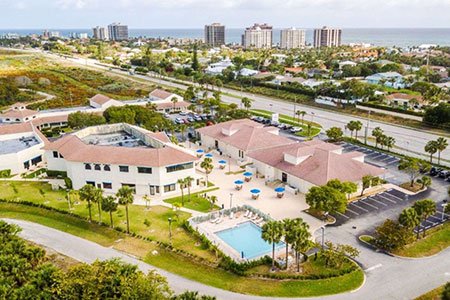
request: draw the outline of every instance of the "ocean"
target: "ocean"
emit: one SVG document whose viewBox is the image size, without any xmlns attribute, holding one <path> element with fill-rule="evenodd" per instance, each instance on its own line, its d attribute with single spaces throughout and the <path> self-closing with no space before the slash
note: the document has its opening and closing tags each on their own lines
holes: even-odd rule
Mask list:
<svg viewBox="0 0 450 300">
<path fill-rule="evenodd" d="M 434 44 L 444 46 L 450 46 L 450 28 L 343 28 L 342 33 L 342 40 L 343 44 L 356 43 L 369 43 L 375 46 L 385 46 L 390 47 L 394 46 L 403 47 L 417 46 L 423 44 Z M 137 29 L 129 28 L 129 37 L 154 37 L 189 38 L 203 38 L 203 28 L 187 29 Z M 244 28 L 226 28 L 226 39 L 227 43 L 240 43 Z M 0 29 L 0 35 L 11 33 L 16 33 L 20 35 L 37 34 L 41 34 L 44 29 Z M 92 34 L 92 29 L 47 29 L 50 31 L 59 31 L 61 35 L 67 37 L 72 33 L 85 33 Z M 306 40 L 308 44 L 312 43 L 313 37 L 313 29 L 306 29 Z M 275 28 L 273 33 L 274 43 L 278 43 L 280 39 L 280 29 Z"/>
</svg>

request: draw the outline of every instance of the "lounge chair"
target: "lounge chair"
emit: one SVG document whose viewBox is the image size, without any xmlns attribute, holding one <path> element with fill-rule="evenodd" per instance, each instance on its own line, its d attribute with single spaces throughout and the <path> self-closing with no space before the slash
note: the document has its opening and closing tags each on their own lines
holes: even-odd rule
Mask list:
<svg viewBox="0 0 450 300">
<path fill-rule="evenodd" d="M 253 215 L 253 212 L 250 211 L 249 216 L 248 214 L 247 218 L 251 219 Z"/>
<path fill-rule="evenodd" d="M 221 223 L 223 220 L 222 216 L 220 217 L 219 218 L 216 223 L 217 224 Z"/>
<path fill-rule="evenodd" d="M 216 222 L 218 218 L 216 217 L 212 217 L 214 218 L 210 219 L 210 223 L 215 223 Z"/>
<path fill-rule="evenodd" d="M 229 218 L 232 219 L 234 218 L 234 212 L 231 212 Z"/>
<path fill-rule="evenodd" d="M 247 217 L 250 212 L 251 211 L 247 210 L 244 215 L 244 217 Z"/>
<path fill-rule="evenodd" d="M 259 217 L 256 213 L 252 219 L 253 221 L 257 219 L 258 217 L 259 219 Z"/>
</svg>

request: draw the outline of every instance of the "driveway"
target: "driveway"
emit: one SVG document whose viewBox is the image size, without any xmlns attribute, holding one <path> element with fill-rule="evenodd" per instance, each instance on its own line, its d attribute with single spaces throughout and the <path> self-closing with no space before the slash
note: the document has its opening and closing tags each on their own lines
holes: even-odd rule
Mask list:
<svg viewBox="0 0 450 300">
<path fill-rule="evenodd" d="M 365 270 L 366 276 L 366 282 L 360 289 L 350 293 L 321 297 L 320 299 L 340 300 L 355 299 L 375 300 L 382 299 L 411 299 L 439 286 L 450 280 L 450 247 L 436 256 L 425 259 L 413 260 L 399 259 L 375 252 L 356 242 L 356 232 L 349 223 L 340 228 L 327 229 L 327 239 L 349 244 L 355 245 L 362 251 L 359 260 Z M 41 225 L 21 220 L 5 219 L 5 221 L 18 225 L 22 228 L 21 237 L 32 242 L 51 248 L 65 255 L 86 263 L 91 263 L 97 259 L 102 260 L 118 257 L 129 263 L 137 265 L 142 271 L 147 272 L 153 269 L 163 276 L 167 278 L 169 284 L 175 292 L 180 293 L 186 290 L 197 290 L 202 294 L 214 295 L 219 299 L 251 300 L 264 299 L 272 300 L 277 299 L 281 300 L 287 298 L 272 298 L 238 294 L 219 289 L 202 284 L 154 267 L 128 255 L 113 249 L 101 246 L 93 242 Z M 302 298 L 306 299 L 319 299 L 317 298 Z"/>
</svg>

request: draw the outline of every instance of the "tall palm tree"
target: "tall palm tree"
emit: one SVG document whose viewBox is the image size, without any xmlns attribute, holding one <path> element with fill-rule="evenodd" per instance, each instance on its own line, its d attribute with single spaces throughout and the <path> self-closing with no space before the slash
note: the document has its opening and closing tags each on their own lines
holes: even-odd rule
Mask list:
<svg viewBox="0 0 450 300">
<path fill-rule="evenodd" d="M 244 96 L 241 100 L 242 105 L 246 108 L 247 112 L 251 106 L 251 102 L 254 101 L 249 98 L 245 97 Z"/>
<path fill-rule="evenodd" d="M 80 200 L 82 201 L 86 201 L 88 203 L 87 205 L 89 213 L 89 221 L 92 222 L 91 203 L 92 201 L 93 203 L 94 193 L 95 188 L 93 185 L 87 184 L 83 186 L 79 191 Z"/>
<path fill-rule="evenodd" d="M 191 190 L 192 183 L 195 179 L 193 177 L 189 176 L 185 178 L 186 186 L 187 184 L 188 194 L 188 202 L 192 201 L 191 200 L 191 193 L 190 188 Z"/>
<path fill-rule="evenodd" d="M 301 219 L 298 219 L 297 224 L 294 230 L 293 235 L 293 241 L 292 248 L 295 250 L 297 266 L 297 272 L 301 271 L 300 270 L 300 254 L 306 255 L 304 254 L 311 248 L 313 244 L 311 240 L 310 241 L 311 235 L 309 231 L 309 225 Z"/>
<path fill-rule="evenodd" d="M 115 211 L 117 211 L 118 204 L 115 197 L 111 195 L 107 195 L 109 196 L 103 198 L 102 201 L 102 210 L 106 212 L 109 212 L 110 218 L 110 227 L 112 228 L 114 227 L 113 222 L 113 218 L 112 213 Z"/>
<path fill-rule="evenodd" d="M 206 178 L 206 187 L 208 187 L 208 174 L 212 171 L 213 167 L 212 163 L 212 159 L 207 157 L 201 162 L 200 167 L 204 169 L 205 170 Z"/>
<path fill-rule="evenodd" d="M 304 116 L 305 116 L 307 112 L 305 111 L 298 110 L 294 113 L 297 115 L 298 119 L 298 124 L 300 120 L 300 115 L 302 119 L 302 123 L 300 124 L 304 125 Z"/>
<path fill-rule="evenodd" d="M 350 131 L 351 135 L 351 140 L 353 137 L 353 132 L 355 129 L 355 121 L 349 121 L 346 126 L 348 127 L 346 128 Z"/>
<path fill-rule="evenodd" d="M 448 145 L 448 141 L 444 138 L 443 137 L 439 137 L 436 141 L 436 147 L 438 151 L 438 165 L 440 165 L 440 156 L 441 152 L 445 150 L 446 149 Z"/>
<path fill-rule="evenodd" d="M 275 266 L 275 244 L 279 243 L 283 234 L 282 227 L 281 223 L 277 221 L 270 221 L 263 225 L 262 230 L 262 234 L 261 236 L 263 240 L 267 242 L 272 244 L 272 270 L 274 270 Z"/>
<path fill-rule="evenodd" d="M 100 188 L 94 188 L 92 195 L 92 202 L 97 203 L 99 216 L 99 223 L 103 222 L 102 221 L 101 216 L 101 204 L 103 197 L 103 190 Z"/>
<path fill-rule="evenodd" d="M 181 192 L 182 204 L 184 207 L 184 188 L 186 187 L 186 183 L 185 179 L 180 178 L 177 180 L 177 184 L 179 184 Z"/>
<path fill-rule="evenodd" d="M 148 209 L 148 205 L 150 202 L 150 197 L 149 199 L 148 195 L 144 195 L 143 198 L 144 202 L 145 200 L 146 209 Z"/>
<path fill-rule="evenodd" d="M 185 137 L 185 134 L 188 128 L 186 124 L 182 124 L 179 126 L 180 132 L 183 138 Z"/>
<path fill-rule="evenodd" d="M 286 246 L 286 269 L 288 269 L 288 249 L 290 243 L 291 245 L 294 241 L 294 235 L 296 222 L 294 220 L 286 218 L 282 220 L 283 232 L 284 241 Z"/>
<path fill-rule="evenodd" d="M 436 141 L 428 141 L 424 148 L 425 152 L 426 152 L 430 154 L 430 163 L 432 163 L 433 155 L 438 151 L 437 146 L 437 145 Z"/>
<path fill-rule="evenodd" d="M 358 137 L 358 131 L 360 131 L 361 130 L 363 125 L 361 121 L 357 120 L 357 122 L 356 120 L 354 124 L 355 128 L 354 126 L 355 134 L 355 138 L 357 141 Z"/>
<path fill-rule="evenodd" d="M 419 226 L 421 221 L 419 216 L 416 210 L 412 207 L 403 210 L 400 214 L 398 220 L 401 225 L 410 230 L 414 228 Z M 419 237 L 419 230 L 417 230 L 417 240 Z"/>
<path fill-rule="evenodd" d="M 376 139 L 376 147 L 375 145 L 376 149 L 378 147 L 379 137 L 383 134 L 383 130 L 379 127 L 377 127 L 372 130 L 372 137 L 373 135 Z"/>
<path fill-rule="evenodd" d="M 117 198 L 120 205 L 124 205 L 126 209 L 127 232 L 127 233 L 131 232 L 129 230 L 129 220 L 128 205 L 133 203 L 134 199 L 134 195 L 133 197 L 134 190 L 128 186 L 122 186 L 118 191 L 116 195 Z"/>
<path fill-rule="evenodd" d="M 395 138 L 389 136 L 389 138 L 388 136 L 385 140 L 385 146 L 386 146 L 388 151 L 390 151 L 390 147 L 391 149 L 394 145 L 396 141 L 395 142 Z"/>
<path fill-rule="evenodd" d="M 421 220 L 426 221 L 430 216 L 435 214 L 437 209 L 436 203 L 433 200 L 429 199 L 424 199 L 415 202 L 412 207 L 414 208 L 421 219 Z M 425 238 L 426 232 L 426 226 L 424 226 L 423 231 L 423 235 Z"/>
<path fill-rule="evenodd" d="M 175 112 L 176 108 L 176 103 L 178 102 L 178 98 L 174 96 L 174 97 L 171 98 L 171 102 L 173 103 L 173 109 Z"/>
</svg>

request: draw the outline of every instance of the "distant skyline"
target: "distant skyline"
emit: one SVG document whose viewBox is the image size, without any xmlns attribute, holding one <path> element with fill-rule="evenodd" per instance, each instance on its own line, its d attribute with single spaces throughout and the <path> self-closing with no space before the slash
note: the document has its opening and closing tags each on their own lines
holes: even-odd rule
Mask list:
<svg viewBox="0 0 450 300">
<path fill-rule="evenodd" d="M 450 0 L 374 0 L 370 1 L 342 0 L 286 0 L 282 2 L 275 0 L 230 0 L 224 1 L 204 0 L 81 0 L 0 0 L 0 9 L 3 13 L 0 19 L 0 29 L 59 28 L 91 28 L 97 25 L 107 25 L 113 22 L 120 22 L 126 24 L 131 28 L 200 28 L 207 24 L 219 22 L 230 28 L 242 28 L 257 23 L 268 23 L 277 28 L 291 27 L 312 28 L 324 26 L 347 28 L 450 28 Z"/>
</svg>

